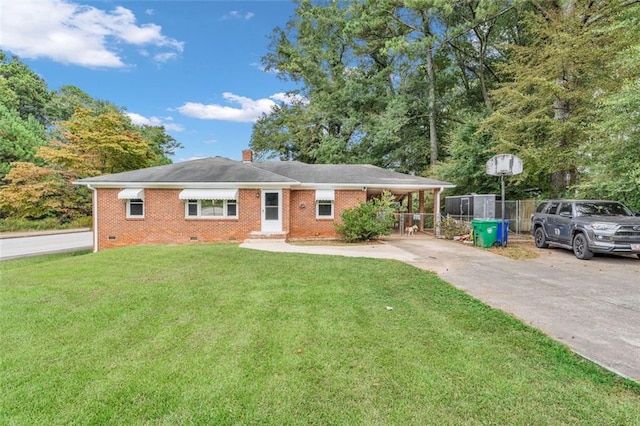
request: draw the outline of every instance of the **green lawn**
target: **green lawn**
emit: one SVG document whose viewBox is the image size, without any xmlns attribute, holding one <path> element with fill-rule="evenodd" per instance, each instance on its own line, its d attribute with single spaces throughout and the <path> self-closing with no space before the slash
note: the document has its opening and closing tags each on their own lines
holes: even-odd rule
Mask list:
<svg viewBox="0 0 640 426">
<path fill-rule="evenodd" d="M 0 373 L 0 424 L 275 424 L 416 425 L 433 424 L 568 424 L 633 425 L 640 421 L 640 386 L 615 376 L 578 357 L 539 332 L 463 294 L 434 275 L 395 261 L 258 252 L 222 244 L 169 247 L 154 246 L 108 250 L 97 254 L 59 255 L 1 262 L 0 333 L 2 347 Z"/>
</svg>

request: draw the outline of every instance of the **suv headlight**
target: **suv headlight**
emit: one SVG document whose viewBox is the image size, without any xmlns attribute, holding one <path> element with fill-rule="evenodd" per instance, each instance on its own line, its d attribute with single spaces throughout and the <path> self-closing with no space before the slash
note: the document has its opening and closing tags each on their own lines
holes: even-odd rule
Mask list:
<svg viewBox="0 0 640 426">
<path fill-rule="evenodd" d="M 601 231 L 612 230 L 616 228 L 617 226 L 616 224 L 608 223 L 593 223 L 590 225 L 592 229 Z"/>
</svg>

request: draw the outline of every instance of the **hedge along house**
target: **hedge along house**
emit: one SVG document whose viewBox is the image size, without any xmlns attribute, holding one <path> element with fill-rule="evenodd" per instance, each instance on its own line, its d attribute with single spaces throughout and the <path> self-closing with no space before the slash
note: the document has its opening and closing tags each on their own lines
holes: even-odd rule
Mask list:
<svg viewBox="0 0 640 426">
<path fill-rule="evenodd" d="M 94 251 L 116 247 L 145 244 L 181 244 L 203 242 L 241 241 L 252 238 L 303 239 L 325 239 L 338 238 L 335 225 L 343 211 L 387 190 L 399 197 L 419 191 L 422 201 L 425 190 L 434 191 L 436 218 L 440 208 L 439 192 L 454 185 L 450 183 L 398 173 L 370 165 L 341 165 L 307 164 L 299 162 L 253 162 L 251 150 L 244 150 L 242 163 L 222 157 L 214 157 L 83 179 L 74 183 L 86 186 L 93 191 Z M 420 202 L 421 213 L 425 205 Z"/>
</svg>

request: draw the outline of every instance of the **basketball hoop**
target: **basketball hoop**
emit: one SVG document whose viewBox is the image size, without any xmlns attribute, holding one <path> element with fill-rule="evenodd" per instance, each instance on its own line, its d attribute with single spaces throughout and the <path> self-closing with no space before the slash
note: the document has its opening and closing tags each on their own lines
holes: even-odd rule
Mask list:
<svg viewBox="0 0 640 426">
<path fill-rule="evenodd" d="M 489 159 L 486 163 L 485 170 L 488 175 L 497 176 L 501 177 L 501 207 L 502 212 L 501 223 L 502 234 L 501 237 L 501 247 L 505 247 L 505 233 L 507 232 L 505 229 L 505 191 L 504 176 L 510 176 L 522 173 L 523 169 L 523 164 L 521 159 L 514 155 L 510 154 L 498 154 Z"/>
</svg>

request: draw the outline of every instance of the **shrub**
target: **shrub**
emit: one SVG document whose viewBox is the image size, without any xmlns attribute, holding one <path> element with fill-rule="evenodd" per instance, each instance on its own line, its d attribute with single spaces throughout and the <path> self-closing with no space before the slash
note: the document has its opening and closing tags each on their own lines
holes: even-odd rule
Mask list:
<svg viewBox="0 0 640 426">
<path fill-rule="evenodd" d="M 384 192 L 380 198 L 375 198 L 363 203 L 356 207 L 344 210 L 341 215 L 342 223 L 336 224 L 336 230 L 342 236 L 343 240 L 350 242 L 360 241 L 375 240 L 381 236 L 390 234 L 394 224 L 395 220 L 391 206 L 394 197 L 388 192 Z"/>
<path fill-rule="evenodd" d="M 49 218 L 38 220 L 34 220 L 15 218 L 8 218 L 0 219 L 0 232 L 11 232 L 34 231 L 66 229 L 92 227 L 92 216 L 76 218 L 70 222 L 63 222 L 55 218 Z"/>
<path fill-rule="evenodd" d="M 471 232 L 470 224 L 467 222 L 455 220 L 453 217 L 447 217 L 440 221 L 440 229 L 446 239 L 452 239 L 456 236 L 466 235 Z"/>
</svg>

